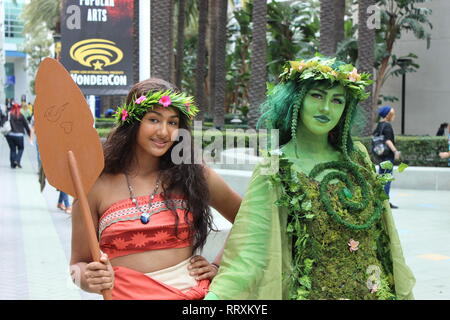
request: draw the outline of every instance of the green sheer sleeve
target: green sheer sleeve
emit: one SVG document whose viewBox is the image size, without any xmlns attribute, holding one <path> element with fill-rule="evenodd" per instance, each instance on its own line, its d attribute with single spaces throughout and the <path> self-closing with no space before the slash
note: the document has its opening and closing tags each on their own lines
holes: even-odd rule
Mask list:
<svg viewBox="0 0 450 320">
<path fill-rule="evenodd" d="M 287 215 L 274 204 L 278 197 L 278 188 L 271 185 L 270 176 L 262 174 L 261 170 L 262 166 L 258 165 L 255 169 L 226 244 L 219 272 L 214 279 L 211 285 L 206 299 L 282 299 L 286 297 L 285 287 L 282 277 L 283 271 L 288 271 L 290 264 L 287 246 L 287 236 L 285 231 Z"/>
<path fill-rule="evenodd" d="M 399 299 L 414 299 L 413 290 L 416 280 L 410 268 L 406 265 L 398 234 L 394 221 L 388 200 L 386 200 L 384 204 L 385 208 L 384 214 L 382 216 L 383 222 L 386 227 L 390 241 L 390 247 L 392 260 L 396 294 Z M 367 162 L 372 163 L 366 149 L 363 144 L 359 142 L 355 142 L 355 148 L 362 152 Z"/>
</svg>

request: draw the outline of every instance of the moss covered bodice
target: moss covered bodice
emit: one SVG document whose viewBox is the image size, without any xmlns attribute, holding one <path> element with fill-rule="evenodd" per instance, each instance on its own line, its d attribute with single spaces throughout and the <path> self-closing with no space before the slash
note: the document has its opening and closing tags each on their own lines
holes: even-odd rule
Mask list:
<svg viewBox="0 0 450 320">
<path fill-rule="evenodd" d="M 280 158 L 280 171 L 271 177 L 271 181 L 281 186 L 281 194 L 275 205 L 288 209 L 287 231 L 292 240 L 292 273 L 288 275 L 290 287 L 289 299 L 362 299 L 366 300 L 387 299 L 395 299 L 395 292 L 391 254 L 389 248 L 389 238 L 381 217 L 383 210 L 382 184 L 378 181 L 370 163 L 366 163 L 362 154 L 356 151 L 351 156 L 354 160 L 353 169 L 351 163 L 340 168 L 338 164 L 314 168 L 308 176 L 300 171 L 288 157 L 284 156 Z M 328 173 L 321 182 L 315 180 L 314 176 L 326 169 Z M 342 170 L 329 170 L 335 167 Z"/>
</svg>

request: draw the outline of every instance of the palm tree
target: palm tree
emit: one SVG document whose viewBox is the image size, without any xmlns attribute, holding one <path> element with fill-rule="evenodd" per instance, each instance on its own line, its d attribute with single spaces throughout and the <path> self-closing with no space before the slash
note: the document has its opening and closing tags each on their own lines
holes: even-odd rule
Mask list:
<svg viewBox="0 0 450 320">
<path fill-rule="evenodd" d="M 160 78 L 170 82 L 172 81 L 172 59 L 173 55 L 172 30 L 172 13 L 173 5 L 172 0 L 151 0 L 151 76 Z"/>
<path fill-rule="evenodd" d="M 5 85 L 5 78 L 4 80 L 5 72 L 5 56 L 3 47 L 4 41 L 4 37 L 5 33 L 4 28 L 4 4 L 3 0 L 0 0 L 0 105 L 4 104 L 5 102 L 5 95 L 4 91 Z"/>
<path fill-rule="evenodd" d="M 374 54 L 375 36 L 375 28 L 369 28 L 367 23 L 369 18 L 368 8 L 375 4 L 375 0 L 359 0 L 358 17 L 358 50 L 358 65 L 359 71 L 373 74 L 373 68 L 375 60 Z M 371 96 L 361 104 L 362 109 L 364 110 L 366 122 L 362 131 L 362 135 L 367 136 L 371 135 L 374 115 L 373 114 L 373 98 L 372 93 L 373 87 L 371 84 L 366 90 L 371 93 Z"/>
<path fill-rule="evenodd" d="M 335 0 L 321 0 L 320 13 L 320 52 L 325 55 L 330 56 L 334 55 L 336 51 L 336 43 L 335 20 Z"/>
<path fill-rule="evenodd" d="M 215 90 L 213 115 L 214 126 L 217 128 L 222 128 L 224 124 L 225 112 L 225 100 L 226 78 L 226 53 L 227 31 L 227 24 L 228 18 L 227 14 L 228 6 L 228 0 L 221 0 L 217 8 L 217 16 L 216 42 L 216 46 L 215 65 L 216 69 L 215 76 Z"/>
<path fill-rule="evenodd" d="M 252 14 L 253 25 L 251 51 L 251 63 L 250 86 L 249 93 L 250 107 L 248 115 L 248 124 L 250 128 L 255 128 L 259 115 L 259 106 L 263 101 L 265 97 L 266 87 L 266 80 L 267 74 L 266 65 L 267 55 L 266 50 L 267 46 L 266 39 L 267 17 L 267 0 L 254 0 Z"/>
<path fill-rule="evenodd" d="M 216 81 L 216 60 L 217 48 L 216 50 L 217 39 L 216 35 L 217 31 L 218 2 L 219 1 L 213 0 L 209 0 L 208 25 L 209 25 L 208 36 L 208 49 L 209 53 L 208 70 L 209 97 L 208 102 L 208 112 L 213 115 L 215 108 L 215 103 Z"/>
<path fill-rule="evenodd" d="M 24 44 L 22 50 L 28 54 L 28 71 L 31 75 L 35 74 L 40 63 L 43 58 L 50 55 L 49 47 L 51 46 L 52 41 L 48 39 L 48 33 L 52 32 L 55 42 L 59 42 L 61 31 L 61 19 L 60 14 L 61 4 L 61 0 L 35 0 L 27 3 L 24 7 L 21 18 L 24 22 L 24 28 L 23 32 L 27 40 Z M 34 92 L 34 79 L 29 83 L 33 92 Z M 59 60 L 60 56 L 59 52 L 55 50 L 55 58 Z M 36 50 L 36 48 L 42 48 L 42 50 Z"/>
<path fill-rule="evenodd" d="M 24 8 L 22 15 L 24 21 L 26 21 L 24 28 L 24 33 L 28 33 L 32 34 L 33 32 L 40 24 L 45 23 L 48 29 L 52 31 L 57 34 L 60 34 L 60 12 L 61 0 L 33 0 L 28 3 Z"/>
<path fill-rule="evenodd" d="M 175 83 L 178 88 L 181 88 L 182 74 L 182 70 L 184 55 L 184 38 L 185 20 L 185 16 L 186 0 L 178 0 L 178 8 L 177 31 L 177 42 L 176 46 L 175 75 Z"/>
<path fill-rule="evenodd" d="M 344 24 L 345 20 L 346 6 L 346 1 L 344 0 L 336 0 L 335 3 L 335 26 L 336 42 L 336 46 L 340 42 L 344 40 L 345 36 Z"/>
<path fill-rule="evenodd" d="M 197 59 L 196 64 L 195 91 L 196 101 L 200 110 L 199 119 L 203 119 L 205 110 L 207 110 L 207 101 L 205 91 L 205 82 L 207 70 L 206 69 L 206 41 L 208 17 L 208 0 L 199 0 L 199 11 L 198 34 Z"/>
</svg>

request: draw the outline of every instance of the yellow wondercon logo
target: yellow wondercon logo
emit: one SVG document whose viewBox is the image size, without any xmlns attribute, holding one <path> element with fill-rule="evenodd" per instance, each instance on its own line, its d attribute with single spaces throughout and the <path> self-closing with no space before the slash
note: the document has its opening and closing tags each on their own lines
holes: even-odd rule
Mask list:
<svg viewBox="0 0 450 320">
<path fill-rule="evenodd" d="M 77 42 L 71 46 L 70 51 L 70 57 L 82 65 L 89 67 L 93 67 L 95 71 L 96 70 L 103 70 L 103 67 L 115 64 L 121 61 L 123 57 L 123 53 L 120 49 L 115 46 L 115 42 L 104 39 L 88 39 Z"/>
</svg>

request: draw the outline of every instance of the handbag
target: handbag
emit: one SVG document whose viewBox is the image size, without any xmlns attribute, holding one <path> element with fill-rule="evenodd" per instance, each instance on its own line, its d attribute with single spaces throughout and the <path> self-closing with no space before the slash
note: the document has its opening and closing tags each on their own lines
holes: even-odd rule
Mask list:
<svg viewBox="0 0 450 320">
<path fill-rule="evenodd" d="M 390 151 L 390 150 L 386 144 L 384 135 L 380 134 L 383 132 L 383 125 L 385 125 L 385 123 L 384 123 L 380 126 L 380 130 L 373 136 L 372 137 L 372 152 L 379 157 L 383 157 L 388 155 Z"/>
<path fill-rule="evenodd" d="M 3 135 L 7 136 L 6 135 L 10 133 L 12 129 L 11 126 L 10 120 L 6 120 L 3 125 L 4 126 L 0 127 L 0 131 Z"/>
</svg>

